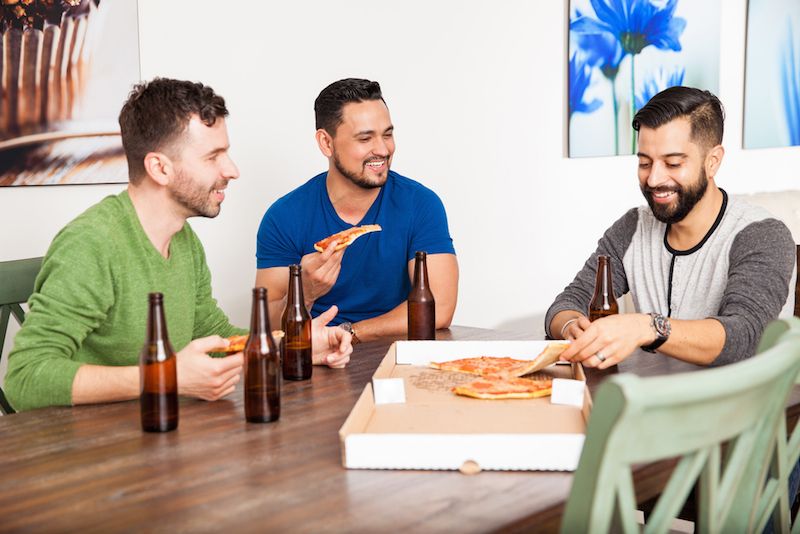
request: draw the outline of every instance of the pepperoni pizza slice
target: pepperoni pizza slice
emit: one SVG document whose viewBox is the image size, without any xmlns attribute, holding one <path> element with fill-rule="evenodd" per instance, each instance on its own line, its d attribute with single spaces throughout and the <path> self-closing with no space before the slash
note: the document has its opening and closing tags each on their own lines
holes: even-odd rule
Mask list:
<svg viewBox="0 0 800 534">
<path fill-rule="evenodd" d="M 552 379 L 535 380 L 524 378 L 513 378 L 493 376 L 482 376 L 474 381 L 453 387 L 452 391 L 458 395 L 487 400 L 516 399 L 528 399 L 549 396 L 552 392 Z"/>
<path fill-rule="evenodd" d="M 350 245 L 359 237 L 368 233 L 380 231 L 382 230 L 381 226 L 376 224 L 369 225 L 355 226 L 346 230 L 339 232 L 319 241 L 314 244 L 314 248 L 319 252 L 323 252 L 333 240 L 339 241 L 334 251 L 338 251 Z"/>
</svg>

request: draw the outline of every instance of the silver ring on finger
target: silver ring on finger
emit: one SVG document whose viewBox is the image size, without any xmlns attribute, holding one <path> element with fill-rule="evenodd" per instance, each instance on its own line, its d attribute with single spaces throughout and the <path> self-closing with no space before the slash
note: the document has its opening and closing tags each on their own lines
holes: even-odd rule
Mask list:
<svg viewBox="0 0 800 534">
<path fill-rule="evenodd" d="M 595 355 L 597 359 L 601 362 L 603 362 L 606 360 L 606 356 L 605 356 L 600 352 L 598 351 Z"/>
</svg>

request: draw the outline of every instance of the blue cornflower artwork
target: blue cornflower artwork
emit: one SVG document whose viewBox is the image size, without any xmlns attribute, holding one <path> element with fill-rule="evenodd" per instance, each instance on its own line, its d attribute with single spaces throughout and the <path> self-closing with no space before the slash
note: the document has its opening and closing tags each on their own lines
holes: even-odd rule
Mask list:
<svg viewBox="0 0 800 534">
<path fill-rule="evenodd" d="M 571 82 L 569 90 L 569 114 L 571 115 L 576 112 L 585 113 L 590 113 L 594 111 L 603 104 L 600 100 L 595 98 L 590 102 L 585 102 L 585 93 L 591 82 L 592 74 L 592 69 L 581 56 L 577 53 L 571 57 L 569 64 L 569 74 Z"/>
<path fill-rule="evenodd" d="M 782 65 L 782 93 L 789 144 L 793 146 L 800 146 L 800 63 L 800 47 L 794 37 L 794 31 L 789 23 Z"/>
<path fill-rule="evenodd" d="M 718 86 L 720 0 L 697 2 L 689 0 L 571 0 L 569 27 L 569 153 L 571 157 L 628 154 L 635 153 L 637 137 L 631 127 L 632 117 L 655 93 L 673 85 L 687 84 L 717 92 Z M 580 67 L 574 61 L 582 62 Z"/>
<path fill-rule="evenodd" d="M 800 0 L 750 0 L 748 7 L 747 49 L 746 56 L 744 130 L 744 148 L 754 148 L 800 146 Z"/>
<path fill-rule="evenodd" d="M 683 85 L 683 81 L 685 74 L 685 68 L 677 68 L 668 73 L 665 69 L 659 67 L 658 72 L 645 79 L 635 96 L 635 110 L 637 111 L 643 107 L 654 95 L 670 87 L 679 86 Z"/>
</svg>

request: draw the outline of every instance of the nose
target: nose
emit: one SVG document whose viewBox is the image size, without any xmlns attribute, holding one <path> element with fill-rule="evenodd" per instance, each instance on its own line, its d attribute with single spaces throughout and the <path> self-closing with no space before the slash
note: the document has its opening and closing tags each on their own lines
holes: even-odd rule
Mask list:
<svg viewBox="0 0 800 534">
<path fill-rule="evenodd" d="M 376 142 L 373 144 L 372 153 L 376 156 L 385 158 L 390 156 L 392 152 L 393 148 L 392 142 L 378 135 Z"/>
<path fill-rule="evenodd" d="M 654 162 L 651 167 L 649 174 L 647 178 L 647 185 L 652 188 L 654 188 L 663 185 L 669 179 L 668 174 L 664 165 L 662 162 Z"/>
<path fill-rule="evenodd" d="M 240 174 L 238 168 L 230 156 L 226 155 L 226 159 L 222 168 L 222 173 L 225 178 L 230 180 L 239 178 Z"/>
</svg>

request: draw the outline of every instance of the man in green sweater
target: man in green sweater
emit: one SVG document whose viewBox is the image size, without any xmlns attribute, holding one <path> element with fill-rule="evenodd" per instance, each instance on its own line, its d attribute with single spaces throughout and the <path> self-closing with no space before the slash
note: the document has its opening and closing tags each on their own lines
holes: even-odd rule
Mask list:
<svg viewBox="0 0 800 534">
<path fill-rule="evenodd" d="M 207 353 L 227 343 L 223 338 L 244 331 L 232 325 L 211 294 L 211 282 L 203 247 L 186 220 L 192 216 L 214 217 L 219 213 L 229 181 L 238 178 L 238 170 L 228 154 L 229 144 L 225 122 L 228 113 L 223 99 L 203 84 L 159 78 L 136 86 L 118 117 L 129 168 L 129 186 L 125 192 L 105 198 L 76 218 L 57 234 L 46 255 L 29 304 L 31 308 L 11 350 L 5 384 L 9 400 L 18 411 L 51 405 L 71 405 L 129 400 L 139 396 L 138 356 L 144 341 L 148 292 L 163 292 L 170 341 L 178 351 L 179 394 L 214 401 L 233 392 L 242 372 L 243 354 L 214 359 Z M 352 350 L 350 335 L 342 329 L 324 327 L 338 311 L 333 307 L 313 322 L 314 363 L 343 368 Z"/>
</svg>

